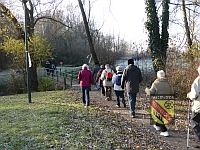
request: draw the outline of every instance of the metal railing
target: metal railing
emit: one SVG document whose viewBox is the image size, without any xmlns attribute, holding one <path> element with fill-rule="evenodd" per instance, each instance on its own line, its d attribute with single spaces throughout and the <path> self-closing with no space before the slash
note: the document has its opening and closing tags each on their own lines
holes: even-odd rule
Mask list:
<svg viewBox="0 0 200 150">
<path fill-rule="evenodd" d="M 77 78 L 79 70 L 78 69 L 72 70 L 74 69 L 69 69 L 69 67 L 64 68 L 59 67 L 54 70 L 55 69 L 47 69 L 45 68 L 41 69 L 43 68 L 38 69 L 39 74 L 41 74 L 49 77 L 56 80 L 58 82 L 63 82 L 64 88 L 65 90 L 67 86 L 67 84 L 71 86 L 72 88 L 73 84 L 77 84 L 78 83 L 78 79 Z M 73 68 L 72 66 L 71 68 Z"/>
</svg>

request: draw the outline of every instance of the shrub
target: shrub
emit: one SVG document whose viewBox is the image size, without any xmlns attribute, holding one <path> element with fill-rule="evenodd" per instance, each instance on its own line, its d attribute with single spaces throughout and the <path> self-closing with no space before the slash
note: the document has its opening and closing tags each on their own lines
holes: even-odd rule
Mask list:
<svg viewBox="0 0 200 150">
<path fill-rule="evenodd" d="M 191 86 L 194 80 L 198 75 L 197 69 L 199 65 L 199 61 L 198 57 L 199 55 L 199 51 L 197 47 L 193 46 L 191 49 L 184 53 L 179 52 L 169 52 L 168 57 L 166 68 L 166 72 L 168 80 L 171 82 L 176 93 L 178 98 L 182 100 L 185 100 L 188 92 L 190 92 Z"/>
<path fill-rule="evenodd" d="M 38 91 L 42 92 L 40 91 L 46 91 L 59 90 L 63 89 L 63 87 L 59 85 L 55 79 L 50 78 L 46 76 L 38 76 L 38 84 L 39 82 Z"/>
</svg>

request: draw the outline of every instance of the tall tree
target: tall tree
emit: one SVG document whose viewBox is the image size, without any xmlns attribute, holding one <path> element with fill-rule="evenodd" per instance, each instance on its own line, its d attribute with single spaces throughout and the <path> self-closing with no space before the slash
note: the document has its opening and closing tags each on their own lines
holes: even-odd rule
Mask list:
<svg viewBox="0 0 200 150">
<path fill-rule="evenodd" d="M 85 27 L 86 32 L 89 45 L 92 56 L 93 59 L 95 64 L 99 64 L 99 63 L 96 53 L 94 49 L 94 47 L 92 39 L 90 32 L 88 23 L 85 13 L 82 2 L 80 1 L 82 0 L 78 0 L 79 5 L 82 15 Z"/>
<path fill-rule="evenodd" d="M 170 0 L 162 0 L 162 8 L 163 8 L 161 20 L 162 22 L 162 26 L 161 35 L 160 33 L 160 29 L 158 15 L 157 11 L 156 4 L 155 0 L 146 0 L 145 3 L 146 5 L 147 21 L 145 25 L 149 33 L 149 47 L 151 51 L 151 55 L 153 64 L 154 71 L 157 72 L 157 71 L 162 69 L 165 70 L 166 60 L 167 59 L 166 54 L 168 46 L 168 40 L 169 36 L 168 32 L 169 18 L 169 4 Z"/>
<path fill-rule="evenodd" d="M 184 21 L 184 23 L 186 34 L 188 46 L 190 48 L 192 45 L 192 41 L 189 27 L 187 16 L 185 2 L 185 0 L 182 0 L 182 9 Z"/>
<path fill-rule="evenodd" d="M 27 85 L 26 78 L 26 67 L 24 51 L 24 46 L 23 42 L 25 42 L 21 39 L 22 40 L 18 40 L 11 38 L 7 38 L 9 39 L 5 39 L 5 40 L 1 47 L 2 48 L 7 52 L 7 55 L 12 55 L 13 60 L 14 62 L 13 67 L 17 68 L 21 70 L 22 70 L 23 74 L 24 83 Z M 50 50 L 51 48 L 46 39 L 42 38 L 37 35 L 33 35 L 31 39 L 30 38 L 29 51 L 32 54 L 31 61 L 37 63 L 37 65 L 44 61 L 47 58 L 51 56 Z"/>
<path fill-rule="evenodd" d="M 70 27 L 61 22 L 55 18 L 51 16 L 43 16 L 42 13 L 35 16 L 34 15 L 35 11 L 33 10 L 36 10 L 36 6 L 32 0 L 27 0 L 27 3 L 28 7 L 26 7 L 27 23 L 27 29 L 28 37 L 30 38 L 34 35 L 34 31 L 36 23 L 40 20 L 43 19 L 50 19 L 60 23 L 65 26 Z M 17 29 L 19 34 L 18 38 L 21 39 L 25 39 L 24 36 L 25 35 L 24 32 L 23 28 L 22 28 L 20 23 L 16 18 L 12 12 L 11 12 L 9 8 L 8 8 L 2 3 L 0 3 L 0 13 L 8 17 L 13 24 L 16 29 Z M 37 69 L 37 62 L 32 62 L 32 67 L 30 68 L 31 82 L 31 86 L 33 91 L 38 91 L 38 86 Z M 31 53 L 30 54 L 31 56 Z"/>
</svg>

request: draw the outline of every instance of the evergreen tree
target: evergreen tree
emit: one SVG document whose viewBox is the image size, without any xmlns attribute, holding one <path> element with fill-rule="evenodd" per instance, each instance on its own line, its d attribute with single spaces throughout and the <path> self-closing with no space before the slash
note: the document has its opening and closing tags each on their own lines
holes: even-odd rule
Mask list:
<svg viewBox="0 0 200 150">
<path fill-rule="evenodd" d="M 162 3 L 162 12 L 161 21 L 162 23 L 161 32 L 160 34 L 160 29 L 158 16 L 158 12 L 157 12 L 155 0 L 146 0 L 145 3 L 146 5 L 147 21 L 145 25 L 145 26 L 149 33 L 149 47 L 151 51 L 151 55 L 153 64 L 154 71 L 156 72 L 159 70 L 165 70 L 166 61 L 167 57 L 166 55 L 168 46 L 168 40 L 169 36 L 168 32 L 169 20 L 169 4 L 170 0 L 163 0 Z"/>
</svg>

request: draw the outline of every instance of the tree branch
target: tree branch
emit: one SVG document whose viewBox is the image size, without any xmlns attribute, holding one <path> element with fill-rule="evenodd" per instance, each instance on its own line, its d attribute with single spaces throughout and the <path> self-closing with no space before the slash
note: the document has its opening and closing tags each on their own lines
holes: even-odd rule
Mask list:
<svg viewBox="0 0 200 150">
<path fill-rule="evenodd" d="M 184 5 L 195 5 L 200 6 L 199 4 L 194 2 L 195 3 L 190 3 Z M 182 6 L 182 4 L 176 3 L 168 3 L 170 4 L 180 6 Z"/>
<path fill-rule="evenodd" d="M 39 17 L 35 20 L 34 25 L 35 27 L 35 25 L 39 20 L 43 19 L 47 19 L 60 23 L 60 24 L 69 28 L 73 28 L 71 27 L 68 25 L 67 25 L 60 21 L 55 19 L 50 16 L 41 16 L 43 17 Z"/>
</svg>

